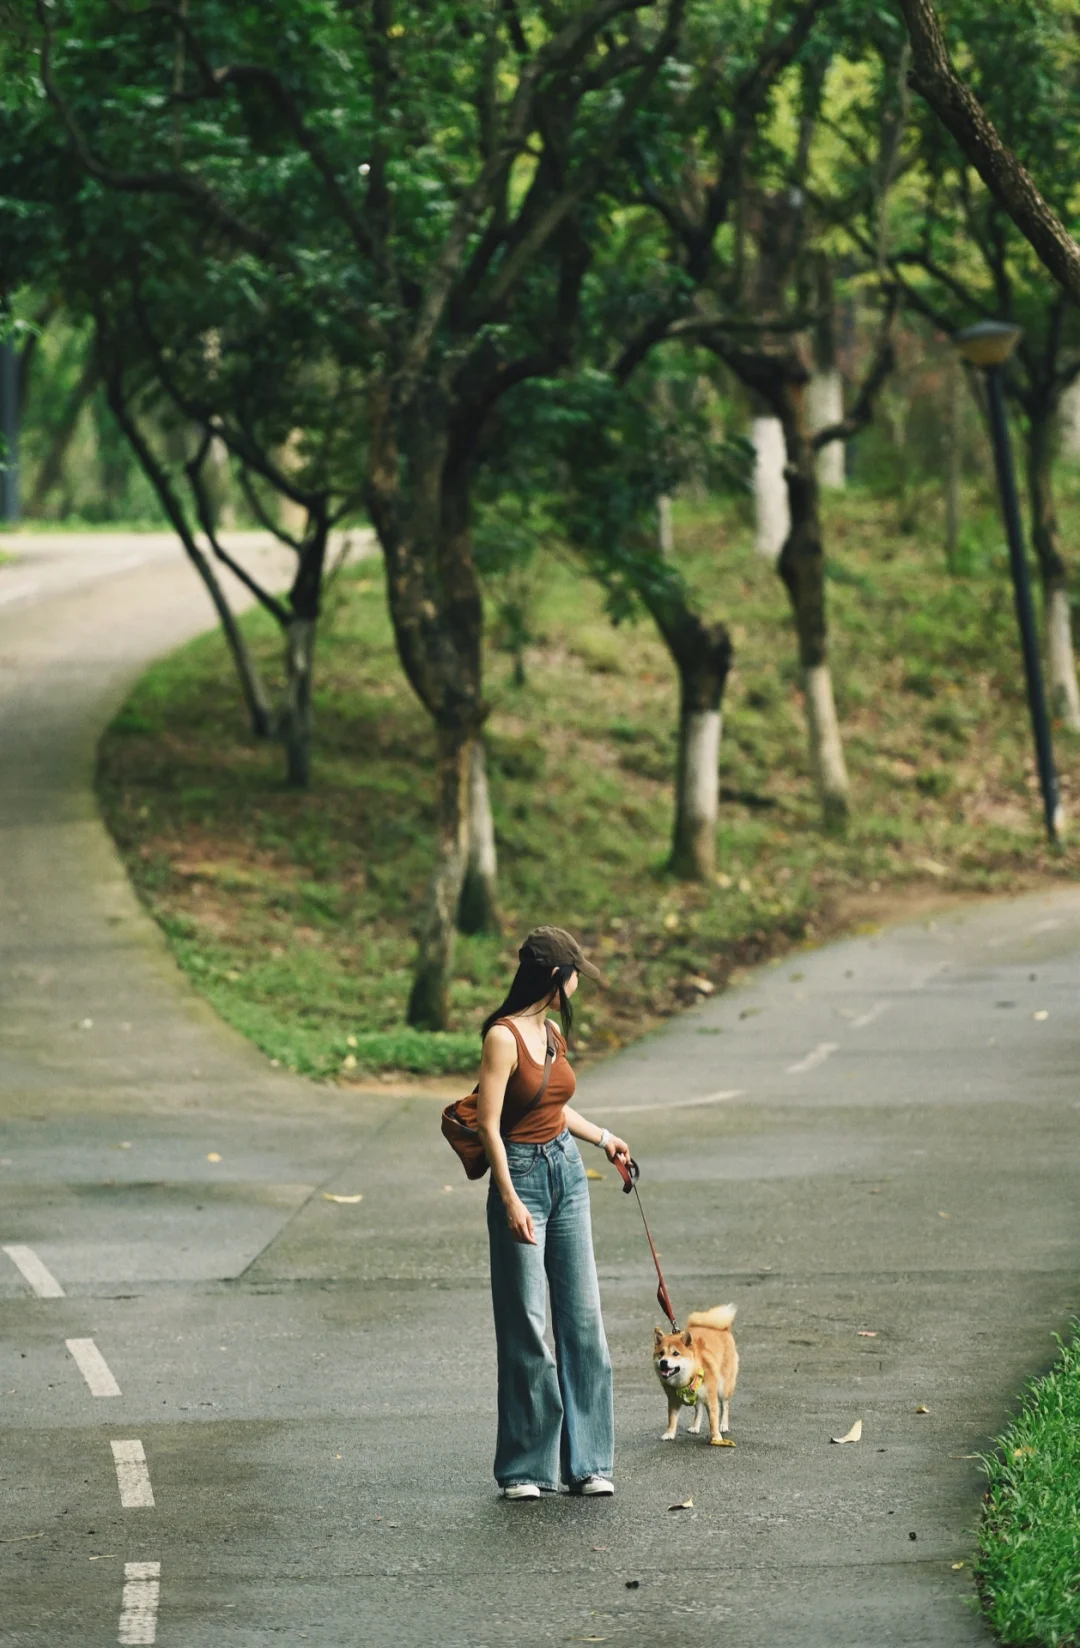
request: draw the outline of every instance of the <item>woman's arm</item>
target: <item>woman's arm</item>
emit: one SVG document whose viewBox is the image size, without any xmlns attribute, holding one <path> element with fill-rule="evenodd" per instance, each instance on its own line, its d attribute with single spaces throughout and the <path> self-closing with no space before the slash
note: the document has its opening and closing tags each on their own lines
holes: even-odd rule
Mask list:
<svg viewBox="0 0 1080 1648">
<path fill-rule="evenodd" d="M 609 1160 L 614 1161 L 617 1157 L 626 1163 L 630 1160 L 630 1149 L 626 1142 L 584 1118 L 568 1105 L 565 1110 L 566 1125 L 572 1135 L 594 1145 L 602 1145 Z"/>
<path fill-rule="evenodd" d="M 532 1216 L 515 1191 L 510 1174 L 500 1125 L 507 1083 L 517 1062 L 517 1044 L 513 1033 L 504 1026 L 494 1025 L 484 1039 L 477 1104 L 477 1128 L 486 1151 L 494 1183 L 503 1201 L 511 1234 L 516 1241 L 532 1245 L 536 1243 Z"/>
</svg>

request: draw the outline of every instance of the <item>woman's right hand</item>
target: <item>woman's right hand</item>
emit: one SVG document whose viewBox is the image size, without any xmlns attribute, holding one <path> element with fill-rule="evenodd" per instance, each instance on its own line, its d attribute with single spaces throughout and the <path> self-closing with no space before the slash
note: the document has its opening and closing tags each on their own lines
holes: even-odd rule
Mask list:
<svg viewBox="0 0 1080 1648">
<path fill-rule="evenodd" d="M 527 1207 L 519 1198 L 515 1197 L 512 1201 L 506 1203 L 507 1223 L 514 1241 L 528 1245 L 536 1245 L 536 1241 L 533 1218 Z"/>
</svg>

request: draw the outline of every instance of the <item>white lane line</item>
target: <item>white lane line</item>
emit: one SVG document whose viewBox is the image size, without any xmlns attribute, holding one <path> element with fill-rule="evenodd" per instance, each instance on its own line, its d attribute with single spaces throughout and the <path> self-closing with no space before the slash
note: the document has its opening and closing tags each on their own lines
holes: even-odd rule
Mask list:
<svg viewBox="0 0 1080 1648">
<path fill-rule="evenodd" d="M 125 1563 L 125 1581 L 117 1642 L 123 1645 L 141 1645 L 154 1644 L 156 1640 L 157 1613 L 159 1604 L 161 1563 L 157 1561 L 138 1561 Z"/>
<path fill-rule="evenodd" d="M 13 1262 L 36 1295 L 42 1298 L 65 1298 L 64 1290 L 49 1270 L 29 1247 L 21 1245 L 5 1245 L 3 1250 Z"/>
<path fill-rule="evenodd" d="M 122 1507 L 129 1508 L 154 1507 L 154 1498 L 142 1442 L 138 1440 L 115 1440 L 111 1443 Z"/>
<path fill-rule="evenodd" d="M 834 1052 L 838 1050 L 839 1044 L 826 1042 L 820 1044 L 812 1050 L 802 1059 L 787 1067 L 787 1074 L 802 1074 L 808 1072 L 824 1062 Z"/>
<path fill-rule="evenodd" d="M 92 1338 L 79 1339 L 67 1339 L 65 1343 L 94 1397 L 121 1396 L 121 1390 L 105 1360 Z"/>
<path fill-rule="evenodd" d="M 709 1106 L 742 1096 L 745 1090 L 727 1090 L 697 1098 L 673 1100 L 661 1100 L 628 1106 L 602 1107 L 604 1115 L 630 1115 L 648 1111 Z"/>
<path fill-rule="evenodd" d="M 860 1029 L 874 1022 L 889 1009 L 890 1003 L 883 1000 L 876 1002 L 862 1015 L 851 1021 L 850 1028 L 855 1029 Z"/>
</svg>

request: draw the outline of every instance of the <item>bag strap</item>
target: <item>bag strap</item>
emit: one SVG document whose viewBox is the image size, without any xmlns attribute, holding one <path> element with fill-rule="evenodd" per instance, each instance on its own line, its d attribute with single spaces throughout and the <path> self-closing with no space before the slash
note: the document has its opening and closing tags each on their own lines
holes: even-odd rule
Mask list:
<svg viewBox="0 0 1080 1648">
<path fill-rule="evenodd" d="M 546 1093 L 550 1078 L 551 1070 L 558 1046 L 553 1026 L 550 1021 L 546 1021 L 547 1047 L 542 1081 L 536 1093 L 526 1106 L 519 1113 L 512 1124 L 515 1128 L 530 1114 L 541 1101 Z M 500 1132 L 505 1135 L 504 1125 L 500 1121 Z"/>
</svg>

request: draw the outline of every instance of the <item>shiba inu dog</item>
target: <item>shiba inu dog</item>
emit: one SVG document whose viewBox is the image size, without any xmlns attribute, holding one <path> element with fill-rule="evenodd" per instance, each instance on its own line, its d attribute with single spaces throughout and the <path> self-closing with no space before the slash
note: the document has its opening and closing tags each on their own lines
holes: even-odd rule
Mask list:
<svg viewBox="0 0 1080 1648">
<path fill-rule="evenodd" d="M 729 1446 L 729 1402 L 735 1387 L 738 1370 L 738 1356 L 731 1328 L 737 1309 L 732 1304 L 689 1315 L 684 1332 L 666 1334 L 657 1326 L 654 1336 L 654 1367 L 668 1398 L 669 1423 L 662 1440 L 675 1440 L 681 1408 L 686 1405 L 694 1410 L 690 1434 L 700 1433 L 704 1406 L 708 1405 L 711 1445 Z"/>
</svg>

